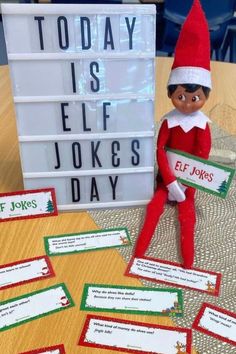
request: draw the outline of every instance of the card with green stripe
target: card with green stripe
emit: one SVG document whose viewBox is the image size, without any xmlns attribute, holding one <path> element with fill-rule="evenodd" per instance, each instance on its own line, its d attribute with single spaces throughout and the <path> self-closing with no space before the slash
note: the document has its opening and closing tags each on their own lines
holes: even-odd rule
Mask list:
<svg viewBox="0 0 236 354">
<path fill-rule="evenodd" d="M 0 331 L 4 331 L 27 322 L 40 318 L 53 313 L 61 311 L 74 306 L 74 303 L 67 288 L 65 284 L 61 283 L 53 286 L 17 297 L 0 303 Z"/>
<path fill-rule="evenodd" d="M 166 316 L 174 316 L 179 317 L 183 316 L 183 306 L 182 291 L 178 289 L 135 287 L 114 285 L 96 284 L 85 284 L 80 309 L 87 311 L 112 312 L 153 315 Z"/>
<path fill-rule="evenodd" d="M 44 242 L 46 253 L 50 256 L 54 256 L 84 252 L 100 249 L 119 247 L 132 245 L 131 244 L 129 233 L 126 228 L 112 228 L 114 229 L 96 230 L 79 233 L 68 234 L 53 236 L 48 236 L 44 238 Z"/>
<path fill-rule="evenodd" d="M 167 148 L 167 156 L 170 167 L 172 171 L 178 180 L 184 184 L 214 195 L 222 198 L 226 197 L 235 173 L 235 169 L 193 155 L 177 150 Z"/>
</svg>

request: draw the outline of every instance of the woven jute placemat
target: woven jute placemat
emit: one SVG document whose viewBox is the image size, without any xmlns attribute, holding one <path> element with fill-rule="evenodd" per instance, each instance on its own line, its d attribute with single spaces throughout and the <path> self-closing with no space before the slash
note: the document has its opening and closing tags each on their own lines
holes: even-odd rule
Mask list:
<svg viewBox="0 0 236 354">
<path fill-rule="evenodd" d="M 219 297 L 210 296 L 208 294 L 190 290 L 183 290 L 184 306 L 184 318 L 174 318 L 175 325 L 191 328 L 193 321 L 203 302 L 208 302 L 236 313 L 236 182 L 234 179 L 227 197 L 225 200 L 220 198 L 203 192 L 197 191 L 196 196 L 196 205 L 197 219 L 195 235 L 195 261 L 194 266 L 201 269 L 219 272 L 222 274 L 222 283 Z M 176 262 L 181 262 L 179 246 L 179 234 L 176 208 L 167 204 L 165 210 L 161 218 L 152 240 L 151 244 L 146 255 L 153 257 Z M 127 227 L 130 233 L 132 244 L 134 245 L 142 225 L 145 211 L 145 207 L 138 208 L 129 208 L 94 211 L 88 212 L 97 225 L 101 228 Z M 193 331 L 193 344 L 199 354 L 231 354 L 236 353 L 236 350 L 233 346 L 196 331 Z M 213 124 L 212 125 L 213 147 L 217 149 L 236 151 L 236 140 L 235 136 L 230 136 Z M 133 246 L 119 249 L 120 253 L 126 262 L 128 263 L 132 255 Z M 164 288 L 164 285 L 141 280 L 144 286 Z M 235 168 L 235 161 L 231 161 L 231 165 Z"/>
</svg>

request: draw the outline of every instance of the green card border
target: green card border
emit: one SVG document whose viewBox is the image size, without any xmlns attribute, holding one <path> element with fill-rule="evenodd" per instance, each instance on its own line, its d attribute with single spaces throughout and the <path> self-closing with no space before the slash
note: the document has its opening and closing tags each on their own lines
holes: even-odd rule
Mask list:
<svg viewBox="0 0 236 354">
<path fill-rule="evenodd" d="M 178 178 L 176 179 L 185 184 L 195 188 L 197 189 L 222 198 L 225 199 L 229 190 L 229 188 L 233 179 L 235 173 L 235 169 L 232 168 L 227 166 L 222 165 L 212 161 L 208 160 L 189 154 L 182 151 L 169 148 L 166 148 L 166 151 L 169 151 L 200 162 L 204 163 L 204 164 L 213 166 L 223 170 L 229 172 L 229 176 L 227 184 L 227 188 L 225 192 L 223 193 L 218 193 L 210 189 L 200 186 L 199 185 L 184 179 L 177 177 Z"/>
<path fill-rule="evenodd" d="M 93 230 L 79 233 L 64 234 L 49 236 L 45 236 L 44 239 L 44 244 L 45 250 L 47 255 L 51 257 L 56 256 L 61 256 L 80 253 L 93 251 L 107 249 L 113 248 L 130 246 L 132 244 L 131 241 L 129 232 L 127 228 L 123 227 L 124 228 L 117 228 Z M 76 236 L 80 236 L 93 233 L 101 233 L 113 231 L 122 231 L 120 230 L 125 230 L 129 241 L 129 243 L 124 245 L 117 245 L 106 247 L 93 248 L 79 251 L 66 252 L 60 253 L 51 253 L 49 249 L 49 244 L 48 240 L 55 238 L 71 237 Z"/>
<path fill-rule="evenodd" d="M 85 283 L 84 286 L 82 297 L 81 299 L 80 310 L 84 311 L 95 312 L 105 312 L 116 313 L 137 314 L 152 315 L 156 315 L 166 317 L 183 317 L 183 311 L 184 313 L 183 304 L 183 296 L 182 291 L 181 289 L 165 288 L 138 287 L 120 285 L 98 284 L 89 283 Z M 139 290 L 149 291 L 164 292 L 168 292 L 177 293 L 178 301 L 179 304 L 181 308 L 181 313 L 175 313 L 171 314 L 159 312 L 150 311 L 128 310 L 118 310 L 106 308 L 107 309 L 96 307 L 86 307 L 86 299 L 88 295 L 88 291 L 89 287 L 112 288 L 116 289 Z"/>
<path fill-rule="evenodd" d="M 7 305 L 15 301 L 22 299 L 27 298 L 30 296 L 44 292 L 48 290 L 55 289 L 61 287 L 62 287 L 64 291 L 70 302 L 70 305 L 41 314 L 10 325 L 0 328 L 0 332 L 13 328 L 18 326 L 46 316 L 50 314 L 56 313 L 65 310 L 74 306 L 75 306 L 75 304 L 65 284 L 64 283 L 60 283 L 53 286 L 42 289 L 29 293 L 1 302 L 0 301 L 0 306 L 7 304 L 5 305 Z"/>
</svg>

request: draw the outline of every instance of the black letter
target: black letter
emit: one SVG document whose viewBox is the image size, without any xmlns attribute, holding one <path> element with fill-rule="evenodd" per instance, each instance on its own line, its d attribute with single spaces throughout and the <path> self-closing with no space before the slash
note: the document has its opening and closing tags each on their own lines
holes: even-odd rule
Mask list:
<svg viewBox="0 0 236 354">
<path fill-rule="evenodd" d="M 78 178 L 71 178 L 71 182 L 72 194 L 72 201 L 75 202 L 79 202 L 80 200 L 80 182 Z"/>
<path fill-rule="evenodd" d="M 96 200 L 98 201 L 100 200 L 99 197 L 97 186 L 95 177 L 92 177 L 91 186 L 90 201 L 93 201 L 94 198 L 98 199 Z"/>
<path fill-rule="evenodd" d="M 94 145 L 96 143 L 92 142 L 91 141 L 91 146 L 92 162 L 92 166 L 95 167 L 96 167 L 96 163 L 95 160 L 96 160 L 99 167 L 102 167 L 101 163 L 97 155 L 97 151 L 101 142 L 102 141 L 98 141 L 96 144 L 96 149 Z"/>
<path fill-rule="evenodd" d="M 132 37 L 135 23 L 136 19 L 136 17 L 133 17 L 131 26 L 130 27 L 129 19 L 130 18 L 126 17 L 125 18 L 126 23 L 129 36 L 129 49 L 133 49 L 133 39 Z"/>
<path fill-rule="evenodd" d="M 81 149 L 80 143 L 76 142 L 75 141 L 72 145 L 73 162 L 74 167 L 77 168 L 81 168 L 82 166 Z M 78 159 L 77 157 L 78 155 Z"/>
<path fill-rule="evenodd" d="M 86 131 L 91 131 L 91 128 L 87 128 L 86 125 L 86 116 L 85 103 L 82 103 L 82 109 L 83 123 L 83 130 Z"/>
<path fill-rule="evenodd" d="M 108 49 L 107 48 L 108 43 L 110 45 L 112 50 L 114 50 L 114 45 L 112 31 L 110 19 L 109 17 L 106 17 L 105 27 L 104 44 L 104 49 Z"/>
<path fill-rule="evenodd" d="M 118 167 L 120 164 L 120 158 L 117 158 L 117 160 L 115 160 L 117 155 L 118 155 L 116 151 L 115 153 L 115 148 L 116 146 L 116 150 L 119 151 L 120 151 L 120 145 L 119 141 L 113 141 L 111 147 L 112 147 L 111 151 L 112 149 L 112 166 L 114 167 Z"/>
<path fill-rule="evenodd" d="M 115 188 L 116 190 L 116 185 L 118 180 L 118 176 L 115 176 L 115 181 L 112 180 L 112 176 L 109 176 L 110 183 L 112 188 L 113 200 L 116 200 L 116 192 Z"/>
<path fill-rule="evenodd" d="M 140 161 L 140 157 L 139 153 L 135 150 L 135 148 L 138 149 L 140 148 L 140 144 L 139 140 L 132 140 L 131 145 L 131 149 L 135 156 L 132 156 L 131 161 L 132 161 L 132 165 L 136 166 L 139 165 Z M 136 160 L 135 158 L 136 155 Z"/>
<path fill-rule="evenodd" d="M 95 68 L 97 73 L 99 72 L 99 64 L 96 62 L 91 62 L 90 65 L 90 74 L 94 79 L 96 83 L 96 86 L 92 80 L 91 83 L 91 90 L 94 92 L 98 92 L 100 88 L 100 84 L 99 79 L 95 74 L 94 75 L 93 68 Z"/>
<path fill-rule="evenodd" d="M 81 17 L 80 21 L 81 29 L 81 35 L 82 49 L 90 49 L 91 47 L 91 34 L 90 23 L 90 19 L 87 17 Z M 87 32 L 87 45 L 85 42 L 85 30 L 84 26 L 86 22 Z"/>
<path fill-rule="evenodd" d="M 59 169 L 61 165 L 60 162 L 60 157 L 58 143 L 56 142 L 54 143 L 56 155 L 57 165 L 53 167 L 56 169 Z"/>
<path fill-rule="evenodd" d="M 103 102 L 103 128 L 106 132 L 107 128 L 106 119 L 107 119 L 111 116 L 108 114 L 107 115 L 106 106 L 110 106 L 112 104 L 109 102 Z"/>
<path fill-rule="evenodd" d="M 72 81 L 73 92 L 76 93 L 76 85 L 75 70 L 75 64 L 73 63 L 71 63 L 71 67 Z"/>
<path fill-rule="evenodd" d="M 58 33 L 59 37 L 59 45 L 61 49 L 68 49 L 69 45 L 68 27 L 67 18 L 64 16 L 59 16 L 57 20 Z M 61 22 L 65 23 L 64 24 L 64 36 L 65 42 L 63 45 L 62 35 Z"/>
<path fill-rule="evenodd" d="M 40 42 L 40 49 L 43 50 L 44 50 L 43 34 L 42 29 L 42 24 L 41 20 L 42 21 L 45 19 L 44 16 L 36 16 L 35 15 L 34 20 L 38 21 L 39 38 Z"/>
<path fill-rule="evenodd" d="M 62 119 L 63 131 L 71 131 L 71 128 L 66 127 L 66 119 L 70 118 L 68 116 L 68 115 L 65 114 L 65 109 L 63 109 L 67 106 L 69 106 L 69 104 L 67 103 L 61 103 L 61 111 Z"/>
</svg>

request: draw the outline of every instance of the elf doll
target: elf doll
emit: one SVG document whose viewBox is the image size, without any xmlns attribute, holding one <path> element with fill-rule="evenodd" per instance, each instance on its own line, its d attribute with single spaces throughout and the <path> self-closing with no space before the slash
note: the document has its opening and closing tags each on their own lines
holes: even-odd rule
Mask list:
<svg viewBox="0 0 236 354">
<path fill-rule="evenodd" d="M 211 87 L 210 62 L 210 45 L 209 32 L 207 22 L 199 0 L 194 0 L 192 7 L 182 27 L 175 51 L 175 56 L 167 87 L 168 92 L 168 96 L 171 100 L 175 109 L 164 116 L 157 140 L 157 159 L 159 170 L 157 178 L 157 187 L 154 195 L 147 207 L 145 221 L 135 247 L 134 254 L 135 257 L 143 257 L 148 247 L 160 217 L 163 212 L 165 203 L 169 200 L 177 202 L 178 212 L 178 217 L 180 225 L 181 249 L 184 268 L 191 268 L 194 260 L 194 243 L 195 209 L 194 203 L 195 189 L 181 184 L 177 180 L 169 166 L 166 153 L 166 147 L 179 150 L 207 159 L 211 148 L 211 139 L 209 126 L 208 124 L 210 120 L 200 111 L 208 98 Z"/>
</svg>

